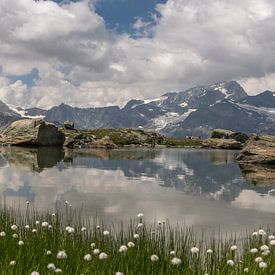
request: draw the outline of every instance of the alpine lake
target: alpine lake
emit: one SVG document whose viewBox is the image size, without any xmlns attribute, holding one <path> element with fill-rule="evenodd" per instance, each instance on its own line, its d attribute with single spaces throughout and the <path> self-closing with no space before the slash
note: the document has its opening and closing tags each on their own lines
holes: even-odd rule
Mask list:
<svg viewBox="0 0 275 275">
<path fill-rule="evenodd" d="M 0 190 L 2 202 L 9 206 L 18 206 L 24 210 L 28 201 L 38 210 L 54 210 L 57 205 L 63 205 L 67 201 L 73 208 L 82 208 L 89 217 L 99 217 L 110 223 L 126 222 L 142 211 L 145 219 L 150 222 L 167 220 L 172 225 L 182 225 L 191 226 L 196 229 L 212 232 L 241 232 L 250 231 L 261 226 L 275 228 L 275 183 L 272 179 L 264 184 L 255 182 L 251 184 L 247 180 L 235 159 L 239 151 L 192 149 L 149 149 L 134 148 L 128 149 L 102 150 L 42 148 L 1 147 L 0 152 Z"/>
</svg>

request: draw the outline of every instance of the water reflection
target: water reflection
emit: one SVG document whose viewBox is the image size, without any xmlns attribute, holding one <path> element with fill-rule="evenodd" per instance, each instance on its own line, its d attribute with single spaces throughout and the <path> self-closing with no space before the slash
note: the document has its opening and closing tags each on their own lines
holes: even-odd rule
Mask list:
<svg viewBox="0 0 275 275">
<path fill-rule="evenodd" d="M 197 226 L 203 226 L 207 228 L 215 228 L 219 226 L 234 230 L 264 224 L 272 223 L 275 212 L 275 198 L 272 187 L 273 181 L 263 186 L 249 184 L 243 176 L 239 167 L 235 162 L 235 158 L 238 152 L 230 151 L 167 149 L 133 149 L 108 151 L 104 150 L 70 150 L 39 148 L 0 148 L 0 195 L 5 196 L 8 203 L 30 200 L 40 209 L 53 208 L 56 202 L 63 202 L 68 199 L 74 206 L 84 204 L 90 215 L 97 214 L 110 220 L 128 219 L 139 211 L 143 211 L 150 217 L 168 218 L 172 222 L 183 222 Z"/>
</svg>

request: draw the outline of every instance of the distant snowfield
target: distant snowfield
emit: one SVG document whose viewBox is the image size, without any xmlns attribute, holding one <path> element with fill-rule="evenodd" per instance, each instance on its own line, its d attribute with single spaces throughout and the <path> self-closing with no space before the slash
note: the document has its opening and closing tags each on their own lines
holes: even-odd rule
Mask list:
<svg viewBox="0 0 275 275">
<path fill-rule="evenodd" d="M 267 115 L 269 118 L 274 119 L 275 119 L 275 108 L 260 107 L 252 106 L 254 105 L 242 104 L 238 103 L 237 105 L 242 108 L 247 110 L 257 112 L 257 113 Z"/>
<path fill-rule="evenodd" d="M 27 111 L 21 108 L 20 109 L 17 107 L 13 105 L 9 104 L 6 105 L 10 108 L 10 109 L 18 114 L 23 118 L 41 119 L 43 119 L 46 117 L 42 115 L 38 116 L 33 116 L 27 115 Z"/>
</svg>

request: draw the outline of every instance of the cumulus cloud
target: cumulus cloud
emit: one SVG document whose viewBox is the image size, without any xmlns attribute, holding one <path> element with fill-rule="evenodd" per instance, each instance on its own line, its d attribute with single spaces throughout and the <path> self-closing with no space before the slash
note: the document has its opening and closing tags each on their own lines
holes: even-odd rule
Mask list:
<svg viewBox="0 0 275 275">
<path fill-rule="evenodd" d="M 271 0 L 210 0 L 169 0 L 164 4 L 157 4 L 156 11 L 160 16 L 153 16 L 154 24 L 137 19 L 133 27 L 137 35 L 117 34 L 107 29 L 103 18 L 96 13 L 93 0 L 74 3 L 66 1 L 61 5 L 48 1 L 18 0 L 1 0 L 0 5 L 0 57 L 2 68 L 0 79 L 0 96 L 2 100 L 16 105 L 48 107 L 65 102 L 72 105 L 85 106 L 122 105 L 131 98 L 152 98 L 168 91 L 182 89 L 195 85 L 234 79 L 239 80 L 249 92 L 254 93 L 269 89 L 274 90 L 275 63 L 272 58 L 275 54 L 275 37 L 274 33 L 275 21 L 275 2 Z M 20 81 L 9 83 L 7 75 L 26 74 L 34 68 L 38 68 L 40 78 L 30 90 Z"/>
</svg>

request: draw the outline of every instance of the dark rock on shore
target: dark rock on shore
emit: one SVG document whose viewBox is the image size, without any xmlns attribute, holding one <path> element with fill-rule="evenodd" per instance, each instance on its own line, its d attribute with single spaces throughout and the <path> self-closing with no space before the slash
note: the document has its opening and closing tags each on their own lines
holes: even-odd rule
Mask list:
<svg viewBox="0 0 275 275">
<path fill-rule="evenodd" d="M 211 138 L 226 139 L 232 139 L 238 141 L 242 143 L 245 143 L 249 138 L 246 134 L 239 132 L 234 132 L 229 130 L 223 129 L 214 129 L 212 133 Z"/>
<path fill-rule="evenodd" d="M 14 122 L 7 128 L 3 131 L 0 138 L 0 142 L 4 145 L 32 146 L 58 146 L 58 147 L 62 146 L 65 140 L 65 136 L 54 124 L 48 123 L 40 119 L 23 119 Z"/>
</svg>

